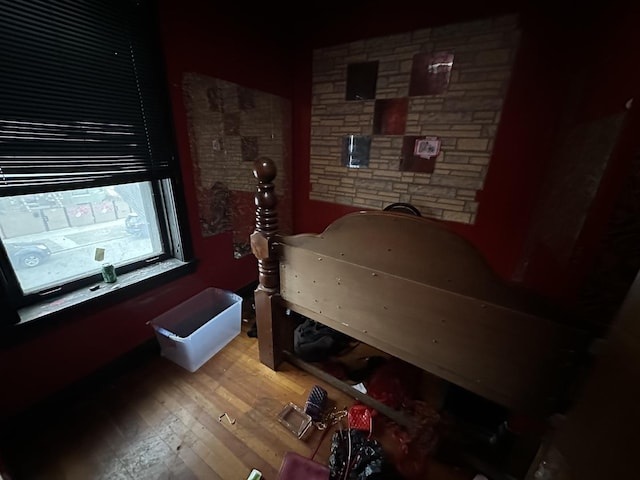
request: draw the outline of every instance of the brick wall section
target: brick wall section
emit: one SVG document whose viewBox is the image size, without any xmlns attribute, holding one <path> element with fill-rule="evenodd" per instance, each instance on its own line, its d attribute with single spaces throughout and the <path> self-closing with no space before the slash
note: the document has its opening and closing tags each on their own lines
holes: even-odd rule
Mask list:
<svg viewBox="0 0 640 480">
<path fill-rule="evenodd" d="M 334 203 L 379 209 L 393 202 L 409 202 L 419 208 L 424 216 L 465 223 L 473 223 L 477 211 L 476 192 L 482 188 L 492 151 L 494 140 L 519 38 L 517 18 L 514 14 L 502 17 L 415 31 L 402 34 L 375 38 L 314 50 L 310 178 L 311 186 L 310 198 Z M 410 96 L 405 135 L 436 136 L 441 140 L 441 149 L 432 174 L 399 171 L 403 135 L 373 135 L 371 147 L 369 168 L 353 169 L 341 166 L 341 140 L 344 135 L 372 135 L 373 119 L 375 100 L 345 101 L 347 64 L 379 61 L 376 99 L 408 97 L 413 55 L 418 53 L 452 51 L 454 59 L 448 90 L 443 95 Z"/>
<path fill-rule="evenodd" d="M 273 160 L 278 170 L 276 181 L 276 193 L 279 199 L 279 214 L 281 230 L 286 233 L 291 232 L 292 216 L 290 178 L 291 162 L 289 148 L 291 136 L 291 102 L 278 96 L 255 90 L 248 90 L 251 107 L 241 108 L 240 92 L 243 88 L 237 84 L 195 73 L 186 73 L 183 77 L 183 94 L 188 122 L 192 157 L 194 164 L 194 174 L 203 236 L 212 234 L 206 227 L 211 208 L 211 190 L 216 182 L 222 182 L 231 193 L 232 199 L 255 194 L 257 182 L 252 172 L 254 157 L 243 159 L 242 138 L 250 138 L 258 148 L 253 152 L 258 156 L 266 156 Z M 230 209 L 230 222 L 234 227 L 234 233 L 242 232 L 236 240 L 240 241 L 242 236 L 248 242 L 247 231 L 252 231 L 255 220 L 255 209 Z M 216 107 L 212 106 L 212 96 L 216 96 Z"/>
</svg>

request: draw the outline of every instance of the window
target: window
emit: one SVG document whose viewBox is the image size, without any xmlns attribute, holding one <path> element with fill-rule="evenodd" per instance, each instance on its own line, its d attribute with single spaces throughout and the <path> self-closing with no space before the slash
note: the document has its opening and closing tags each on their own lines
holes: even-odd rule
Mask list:
<svg viewBox="0 0 640 480">
<path fill-rule="evenodd" d="M 0 264 L 3 293 L 16 308 L 100 282 L 102 262 L 112 263 L 120 275 L 172 258 L 187 260 L 180 220 L 182 209 L 179 169 L 152 2 L 128 0 L 18 0 L 0 3 L 0 44 L 3 59 L 0 74 Z"/>
</svg>

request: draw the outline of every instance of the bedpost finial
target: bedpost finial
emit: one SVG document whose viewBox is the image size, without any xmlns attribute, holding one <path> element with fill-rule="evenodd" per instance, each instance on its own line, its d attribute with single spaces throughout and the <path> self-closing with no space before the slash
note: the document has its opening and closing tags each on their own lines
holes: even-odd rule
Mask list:
<svg viewBox="0 0 640 480">
<path fill-rule="evenodd" d="M 254 176 L 258 179 L 260 183 L 270 183 L 274 180 L 277 171 L 276 166 L 272 159 L 265 157 L 258 157 L 254 162 L 254 167 L 253 172 Z"/>
</svg>

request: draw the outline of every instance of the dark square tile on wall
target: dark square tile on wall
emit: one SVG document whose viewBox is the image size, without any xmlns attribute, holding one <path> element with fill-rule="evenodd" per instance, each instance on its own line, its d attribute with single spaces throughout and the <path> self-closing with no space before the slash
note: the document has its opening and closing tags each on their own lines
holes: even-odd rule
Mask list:
<svg viewBox="0 0 640 480">
<path fill-rule="evenodd" d="M 371 62 L 355 63 L 347 65 L 346 100 L 357 100 L 374 99 L 376 94 L 377 79 L 378 73 L 378 60 Z"/>
<path fill-rule="evenodd" d="M 254 161 L 258 156 L 258 137 L 249 137 L 241 136 L 241 153 L 243 161 Z"/>
<path fill-rule="evenodd" d="M 224 104 L 223 99 L 216 84 L 215 86 L 208 88 L 206 92 L 209 108 L 209 110 L 217 112 L 224 112 Z"/>
<path fill-rule="evenodd" d="M 435 166 L 436 157 L 424 158 L 414 153 L 416 144 L 416 141 L 425 139 L 425 136 L 405 136 L 403 139 L 403 144 L 401 154 L 400 171 L 406 171 L 422 173 L 433 173 Z"/>
<path fill-rule="evenodd" d="M 240 135 L 240 115 L 237 113 L 226 113 L 223 115 L 223 119 L 224 127 L 223 125 L 225 135 Z"/>
<path fill-rule="evenodd" d="M 408 110 L 408 98 L 399 98 L 395 99 L 384 99 L 376 100 L 375 103 L 373 129 L 373 134 L 392 135 L 401 135 L 405 133 L 405 129 Z"/>
<path fill-rule="evenodd" d="M 437 52 L 435 53 L 419 53 L 414 55 L 410 80 L 409 92 L 409 96 L 432 95 L 442 94 L 446 92 L 449 83 L 454 57 L 453 53 L 447 52 Z"/>
<path fill-rule="evenodd" d="M 240 110 L 248 110 L 255 109 L 255 95 L 253 90 L 242 86 L 238 86 L 238 105 Z"/>
<path fill-rule="evenodd" d="M 370 136 L 348 135 L 342 138 L 342 165 L 351 168 L 359 168 L 368 167 L 369 161 L 371 138 Z"/>
</svg>

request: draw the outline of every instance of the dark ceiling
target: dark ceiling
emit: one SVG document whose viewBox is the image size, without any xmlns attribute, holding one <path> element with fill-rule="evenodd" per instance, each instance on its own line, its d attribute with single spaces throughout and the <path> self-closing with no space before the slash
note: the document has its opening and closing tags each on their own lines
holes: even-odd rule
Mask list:
<svg viewBox="0 0 640 480">
<path fill-rule="evenodd" d="M 343 42 L 371 36 L 404 32 L 416 29 L 509 13 L 530 12 L 535 17 L 571 28 L 597 24 L 604 11 L 613 5 L 627 0 L 594 0 L 587 2 L 560 0 L 457 0 L 422 1 L 400 0 L 354 0 L 350 1 L 328 0 L 321 1 L 313 0 L 302 3 L 292 4 L 281 2 L 259 2 L 249 5 L 244 2 L 212 2 L 215 11 L 229 17 L 235 23 L 240 24 L 255 32 L 257 36 L 273 39 L 279 43 L 292 47 L 310 44 L 319 45 Z"/>
<path fill-rule="evenodd" d="M 235 23 L 240 23 L 259 34 L 282 42 L 299 44 L 304 43 L 322 44 L 334 40 L 345 41 L 363 37 L 362 31 L 377 35 L 381 32 L 388 33 L 399 32 L 436 25 L 518 11 L 521 1 L 511 0 L 445 0 L 437 2 L 420 2 L 404 0 L 356 0 L 348 1 L 327 0 L 323 1 L 307 1 L 303 5 L 263 2 L 248 6 L 242 2 L 216 3 L 216 10 L 232 18 Z M 359 34 L 351 38 L 349 33 L 353 30 L 357 30 Z M 353 29 L 354 23 L 358 23 L 357 28 Z"/>
</svg>

